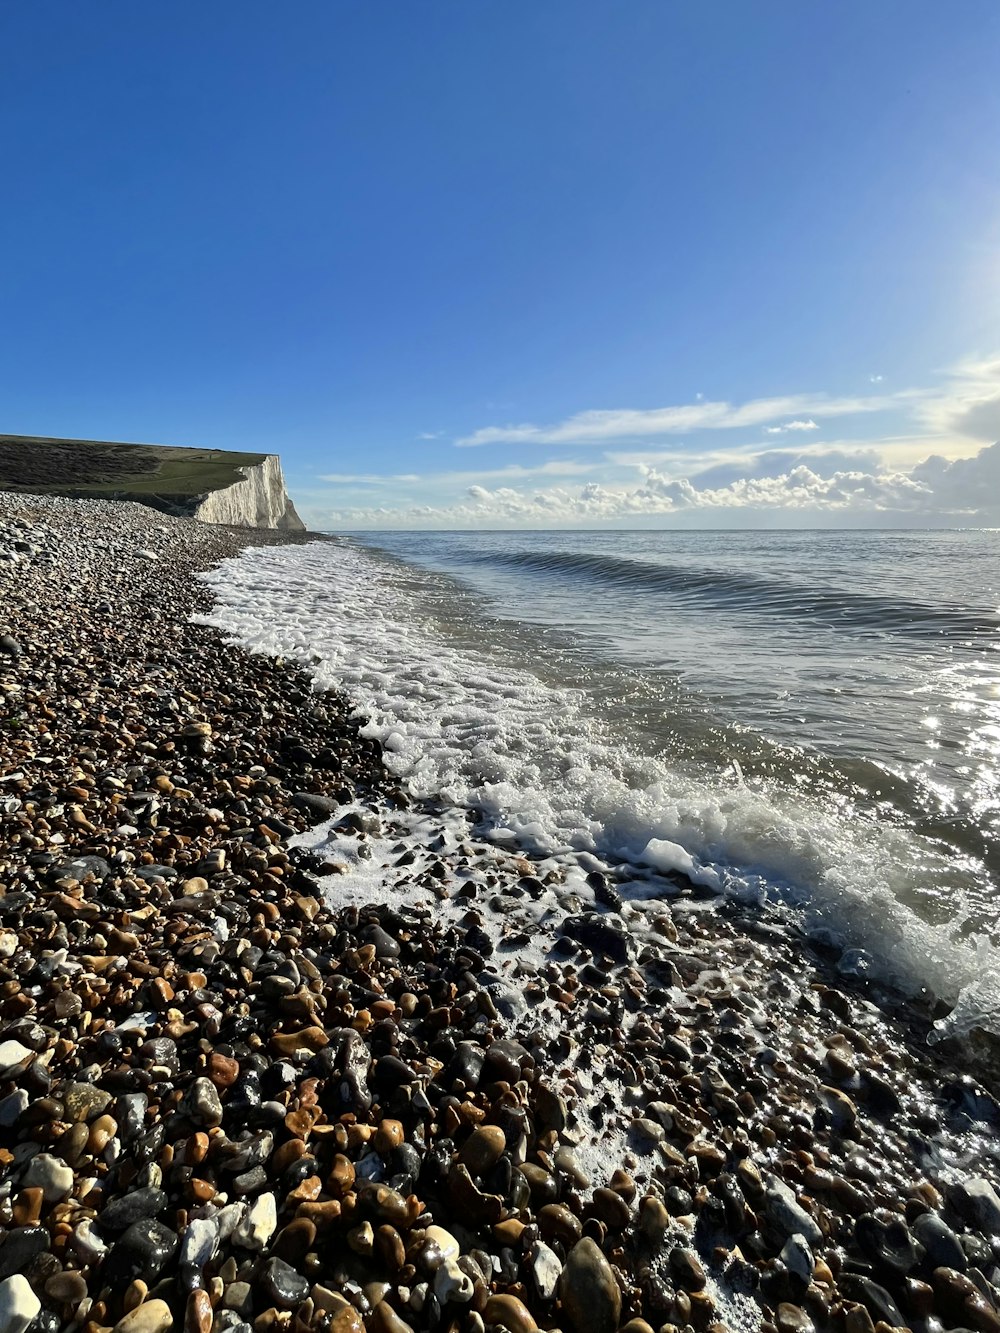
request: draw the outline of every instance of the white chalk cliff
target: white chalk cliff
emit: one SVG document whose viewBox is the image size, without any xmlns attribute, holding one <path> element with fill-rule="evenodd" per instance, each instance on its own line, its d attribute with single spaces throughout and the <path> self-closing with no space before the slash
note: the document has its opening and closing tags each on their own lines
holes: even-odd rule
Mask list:
<svg viewBox="0 0 1000 1333">
<path fill-rule="evenodd" d="M 279 456 L 267 454 L 262 463 L 239 468 L 245 479 L 198 498 L 193 509 L 193 516 L 202 522 L 235 526 L 304 531 L 305 527 L 287 493 Z"/>
</svg>

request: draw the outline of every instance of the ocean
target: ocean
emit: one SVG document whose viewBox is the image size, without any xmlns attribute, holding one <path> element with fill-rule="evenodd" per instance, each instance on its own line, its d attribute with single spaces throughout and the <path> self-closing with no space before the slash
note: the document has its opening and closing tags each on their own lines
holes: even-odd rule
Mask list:
<svg viewBox="0 0 1000 1333">
<path fill-rule="evenodd" d="M 218 603 L 211 619 L 243 642 L 308 664 L 319 685 L 346 689 L 383 747 L 387 763 L 415 796 L 475 810 L 482 837 L 577 862 L 588 857 L 665 871 L 683 873 L 713 896 L 733 898 L 762 913 L 780 912 L 805 934 L 839 951 L 844 974 L 873 977 L 954 1007 L 943 1028 L 957 1033 L 976 1023 L 1000 1033 L 1000 531 L 378 533 L 247 553 L 209 576 Z"/>
</svg>

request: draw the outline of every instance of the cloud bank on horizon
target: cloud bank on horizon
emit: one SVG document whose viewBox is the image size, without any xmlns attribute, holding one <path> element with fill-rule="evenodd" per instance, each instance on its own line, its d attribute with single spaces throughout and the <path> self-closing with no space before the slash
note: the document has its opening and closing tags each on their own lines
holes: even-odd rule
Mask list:
<svg viewBox="0 0 1000 1333">
<path fill-rule="evenodd" d="M 801 394 L 754 399 L 740 404 L 704 400 L 650 409 L 582 410 L 554 423 L 482 426 L 452 441 L 465 464 L 487 454 L 484 464 L 424 473 L 321 474 L 320 487 L 303 503 L 312 526 L 337 529 L 605 526 L 971 526 L 1000 524 L 1000 358 L 969 359 L 951 368 L 936 387 L 884 391 L 881 374 L 869 376 L 880 391 L 852 396 Z M 538 459 L 539 448 L 573 448 L 575 456 Z M 823 439 L 831 422 L 837 422 L 837 438 Z M 869 428 L 875 417 L 883 418 L 883 432 Z M 501 461 L 513 451 L 518 461 Z"/>
</svg>

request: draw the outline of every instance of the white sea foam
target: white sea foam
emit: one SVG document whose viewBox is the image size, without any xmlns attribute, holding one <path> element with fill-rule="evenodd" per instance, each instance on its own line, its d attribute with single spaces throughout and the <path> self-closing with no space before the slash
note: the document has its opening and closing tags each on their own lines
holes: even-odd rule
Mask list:
<svg viewBox="0 0 1000 1333">
<path fill-rule="evenodd" d="M 317 544 L 250 550 L 207 575 L 217 601 L 212 615 L 202 618 L 256 651 L 297 660 L 312 672 L 319 688 L 343 688 L 368 720 L 363 732 L 383 743 L 386 764 L 417 797 L 437 797 L 477 811 L 498 838 L 511 837 L 530 850 L 573 856 L 592 852 L 671 869 L 744 898 L 778 897 L 800 909 L 806 929 L 839 946 L 866 949 L 880 973 L 912 992 L 923 988 L 956 1005 L 957 1028 L 978 1024 L 1000 1032 L 1000 998 L 990 990 L 989 977 L 997 973 L 995 948 L 984 941 L 963 940 L 923 921 L 906 904 L 925 877 L 945 874 L 946 862 L 931 844 L 903 829 L 829 810 L 810 797 L 750 789 L 731 773 L 694 774 L 670 766 L 669 758 L 634 757 L 603 730 L 584 693 L 556 688 L 508 661 L 500 644 L 494 656 L 458 645 L 435 625 L 389 565 L 351 545 Z"/>
</svg>

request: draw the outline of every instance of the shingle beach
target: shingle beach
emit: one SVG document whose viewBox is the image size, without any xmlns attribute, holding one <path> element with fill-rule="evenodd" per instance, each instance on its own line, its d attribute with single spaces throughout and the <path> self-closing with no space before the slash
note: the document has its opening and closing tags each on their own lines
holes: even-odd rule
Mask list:
<svg viewBox="0 0 1000 1333">
<path fill-rule="evenodd" d="M 931 1018 L 845 979 L 803 941 L 674 875 L 657 912 L 633 919 L 612 867 L 576 874 L 477 837 L 468 812 L 414 801 L 394 780 L 345 696 L 317 692 L 299 666 L 248 652 L 200 622 L 212 599 L 196 575 L 247 548 L 316 538 L 200 525 L 130 504 L 0 494 L 0 1333 L 333 1330 L 337 1333 L 483 1333 L 486 1328 L 595 1333 L 741 1329 L 1000 1333 L 1000 1216 L 995 1149 L 1000 1109 L 956 1044 L 927 1047 Z"/>
</svg>

